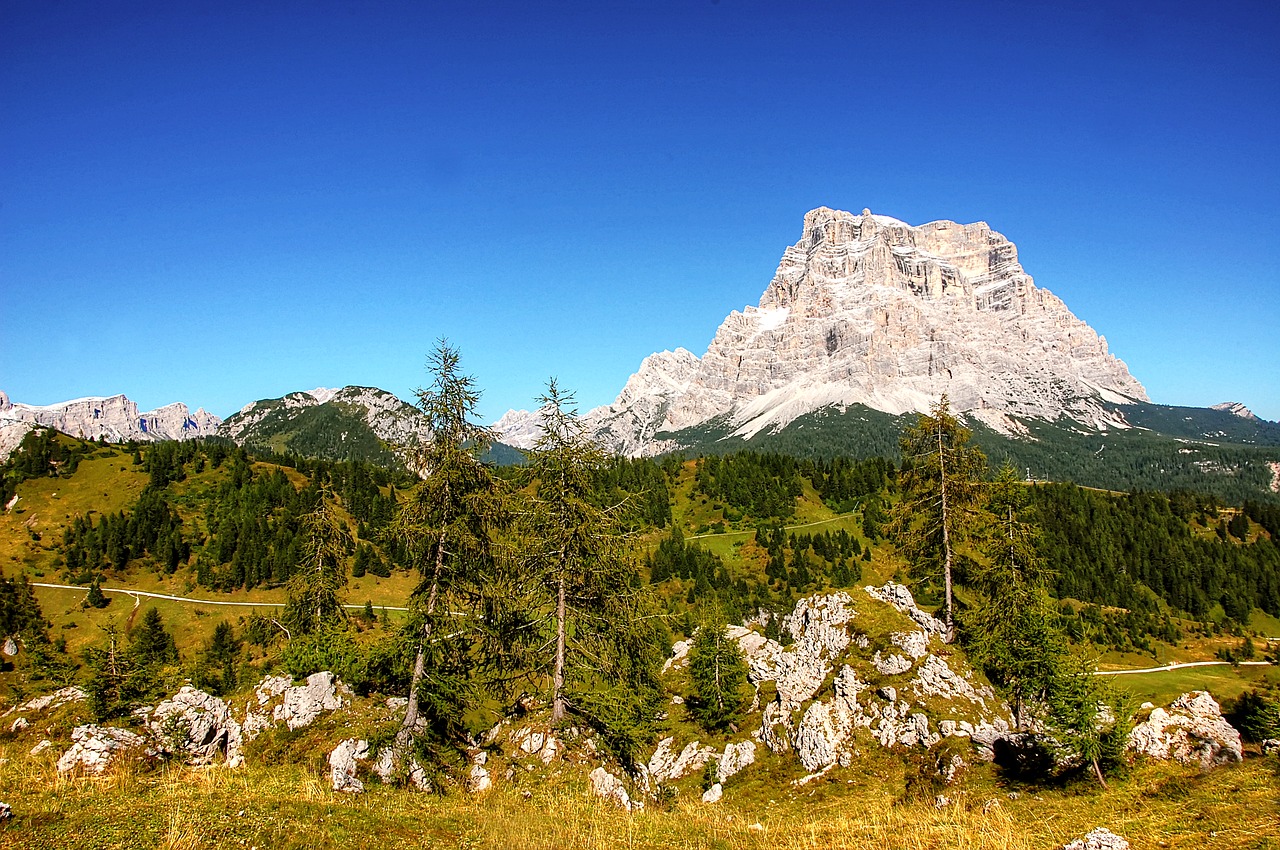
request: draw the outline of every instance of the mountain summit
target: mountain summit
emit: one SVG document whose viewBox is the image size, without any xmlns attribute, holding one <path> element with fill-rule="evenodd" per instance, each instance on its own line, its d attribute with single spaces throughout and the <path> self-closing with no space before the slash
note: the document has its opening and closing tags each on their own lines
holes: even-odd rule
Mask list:
<svg viewBox="0 0 1280 850">
<path fill-rule="evenodd" d="M 701 359 L 682 351 L 649 356 L 613 404 L 593 411 L 586 418 L 602 442 L 626 454 L 641 454 L 667 447 L 652 444 L 653 435 L 690 428 L 714 420 L 734 434 L 747 438 L 824 407 L 859 404 L 892 414 L 924 411 L 945 392 L 955 409 L 1008 434 L 1022 428 L 1012 417 L 1053 421 L 1065 415 L 1095 429 L 1127 424 L 1106 405 L 1147 402 L 1147 393 L 1122 362 L 1108 352 L 1106 341 L 1047 290 L 1038 288 L 1019 263 L 1016 246 L 985 223 L 932 222 L 916 226 L 865 210 L 859 215 L 822 207 L 807 213 L 800 241 L 788 248 L 757 306 L 728 315 Z"/>
</svg>

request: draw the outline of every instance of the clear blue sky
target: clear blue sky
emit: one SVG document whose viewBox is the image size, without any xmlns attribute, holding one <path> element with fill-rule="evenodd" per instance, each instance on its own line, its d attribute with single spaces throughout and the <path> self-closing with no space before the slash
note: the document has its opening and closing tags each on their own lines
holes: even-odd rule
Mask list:
<svg viewBox="0 0 1280 850">
<path fill-rule="evenodd" d="M 610 401 L 647 353 L 679 345 L 701 354 L 727 312 L 756 302 L 809 209 L 820 205 L 885 213 L 910 222 L 985 220 L 1018 244 L 1025 269 L 1102 334 L 1158 403 L 1198 405 L 1238 399 L 1268 419 L 1280 420 L 1280 13 L 1275 2 L 1056 3 L 494 2 L 70 2 L 0 1 L 0 389 L 29 404 L 124 392 L 148 409 L 177 399 L 225 416 L 249 401 L 322 385 L 373 384 L 409 398 L 435 339 L 449 337 L 484 390 L 484 418 L 530 404 L 551 374 L 577 393 L 583 409 Z"/>
</svg>

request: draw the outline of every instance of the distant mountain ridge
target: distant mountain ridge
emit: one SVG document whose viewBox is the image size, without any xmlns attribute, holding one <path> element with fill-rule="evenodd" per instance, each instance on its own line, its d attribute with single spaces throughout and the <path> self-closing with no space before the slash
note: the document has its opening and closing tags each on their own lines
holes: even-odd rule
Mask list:
<svg viewBox="0 0 1280 850">
<path fill-rule="evenodd" d="M 37 427 L 48 427 L 76 437 L 91 440 L 105 439 L 112 442 L 182 440 L 216 434 L 222 423 L 220 418 L 200 408 L 193 412 L 184 403 L 174 403 L 149 411 L 139 411 L 137 404 L 124 395 L 79 398 L 55 404 L 39 406 L 11 402 L 7 394 L 0 390 L 0 460 L 6 458 L 28 432 Z"/>
</svg>

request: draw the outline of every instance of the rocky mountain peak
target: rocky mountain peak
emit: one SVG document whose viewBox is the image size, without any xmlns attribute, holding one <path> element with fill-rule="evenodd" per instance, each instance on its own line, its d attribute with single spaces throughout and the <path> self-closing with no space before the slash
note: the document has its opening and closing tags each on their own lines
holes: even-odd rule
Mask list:
<svg viewBox="0 0 1280 850">
<path fill-rule="evenodd" d="M 1094 428 L 1128 427 L 1107 405 L 1149 400 L 1142 386 L 1108 350 L 1106 341 L 1047 290 L 1038 288 L 1020 263 L 1016 246 L 984 222 L 965 224 L 944 220 L 915 225 L 865 209 L 859 214 L 819 206 L 805 214 L 800 240 L 786 249 L 757 306 L 729 313 L 701 359 L 686 351 L 664 352 L 647 358 L 613 403 L 586 416 L 602 442 L 626 455 L 663 450 L 652 442 L 657 432 L 677 432 L 715 419 L 745 438 L 824 407 L 859 404 L 894 415 L 925 410 L 946 393 L 954 409 L 1010 434 L 1021 428 L 1011 417 L 1053 420 L 1065 416 Z"/>
</svg>

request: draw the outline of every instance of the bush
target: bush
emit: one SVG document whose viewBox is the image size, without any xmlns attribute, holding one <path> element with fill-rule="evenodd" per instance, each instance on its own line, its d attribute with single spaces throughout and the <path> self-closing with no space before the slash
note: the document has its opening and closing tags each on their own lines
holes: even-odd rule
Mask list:
<svg viewBox="0 0 1280 850">
<path fill-rule="evenodd" d="M 328 626 L 310 634 L 299 636 L 290 641 L 284 650 L 281 661 L 282 667 L 291 675 L 299 679 L 320 671 L 330 671 L 353 688 L 361 687 L 365 680 L 365 654 L 348 629 L 343 626 Z"/>
<path fill-rule="evenodd" d="M 1243 694 L 1234 701 L 1225 715 L 1229 723 L 1240 732 L 1244 740 L 1256 743 L 1266 739 L 1280 737 L 1280 701 L 1256 690 L 1252 690 Z"/>
</svg>

